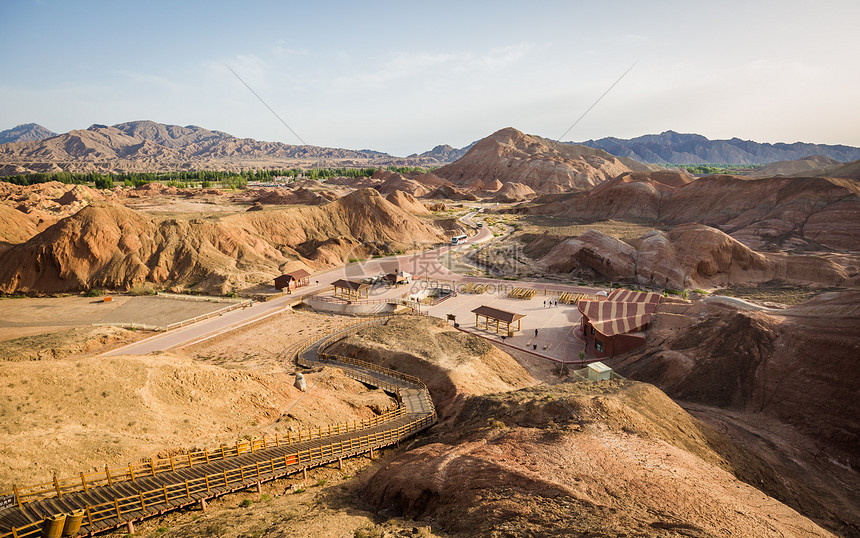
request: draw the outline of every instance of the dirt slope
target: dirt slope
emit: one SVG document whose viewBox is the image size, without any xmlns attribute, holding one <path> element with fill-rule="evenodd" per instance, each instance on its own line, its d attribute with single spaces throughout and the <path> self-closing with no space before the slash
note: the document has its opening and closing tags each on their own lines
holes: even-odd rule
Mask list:
<svg viewBox="0 0 860 538">
<path fill-rule="evenodd" d="M 823 155 L 813 155 L 801 159 L 772 162 L 760 168 L 753 170 L 745 175 L 752 177 L 765 177 L 788 176 L 794 175 L 803 176 L 815 175 L 818 170 L 823 168 L 841 165 L 844 163 Z"/>
<path fill-rule="evenodd" d="M 428 386 L 440 417 L 444 419 L 454 416 L 466 395 L 507 391 L 532 385 L 537 382 L 517 361 L 484 340 L 457 330 L 438 318 L 426 317 L 404 317 L 391 319 L 387 324 L 366 329 L 337 344 L 333 349 L 333 353 L 341 353 L 417 376 Z M 418 333 L 423 337 L 414 338 Z"/>
<path fill-rule="evenodd" d="M 252 213 L 216 218 L 184 220 L 176 219 L 159 220 L 115 204 L 92 205 L 63 220 L 26 242 L 12 247 L 0 260 L 0 292 L 47 293 L 88 289 L 92 287 L 123 288 L 149 283 L 161 286 L 181 286 L 220 294 L 270 280 L 281 271 L 304 266 L 321 268 L 342 262 L 347 257 L 364 257 L 368 254 L 410 248 L 406 241 L 434 242 L 442 237 L 438 229 L 405 212 L 387 201 L 373 189 L 362 189 L 324 206 Z"/>
<path fill-rule="evenodd" d="M 732 476 L 733 465 L 716 452 L 715 445 L 731 442 L 687 414 L 657 389 L 638 382 L 571 383 L 468 398 L 456 422 L 440 426 L 416 448 L 389 462 L 368 481 L 363 498 L 378 510 L 419 518 L 458 536 L 488 535 L 521 536 L 554 535 L 599 536 L 708 536 L 721 535 L 768 536 L 827 536 L 831 535 L 793 510 Z"/>
<path fill-rule="evenodd" d="M 243 435 L 256 435 L 280 418 L 283 411 L 296 402 L 302 393 L 292 386 L 292 375 L 268 375 L 197 364 L 184 357 L 165 355 L 141 357 L 99 357 L 0 363 L 0 380 L 6 397 L 0 400 L 0 428 L 4 434 L 0 438 L 0 490 L 14 483 L 37 483 L 49 479 L 53 470 L 64 476 L 109 464 L 119 466 L 145 458 L 186 449 L 215 447 L 221 442 L 234 442 Z M 308 383 L 318 387 L 290 411 L 290 416 L 278 423 L 279 431 L 374 416 L 374 411 L 393 405 L 392 400 L 380 391 L 372 391 L 332 370 L 308 375 Z"/>
<path fill-rule="evenodd" d="M 860 291 L 824 293 L 807 302 L 791 308 L 779 310 L 759 310 L 731 300 L 709 299 L 707 303 L 665 304 L 658 309 L 644 347 L 608 362 L 625 376 L 653 383 L 675 399 L 712 408 L 701 412 L 718 423 L 724 420 L 718 410 L 726 409 L 725 421 L 744 438 L 753 438 L 750 446 L 760 445 L 760 453 L 769 456 L 785 484 L 775 487 L 781 498 L 792 499 L 796 506 L 846 535 L 860 535 L 860 514 L 855 493 L 860 489 L 857 446 L 860 439 L 860 401 L 857 397 L 858 378 L 856 364 L 860 351 Z M 777 425 L 763 427 L 769 420 Z M 780 434 L 781 429 L 797 433 Z M 797 452 L 795 446 L 809 447 Z M 758 423 L 762 431 L 755 434 Z"/>
</svg>

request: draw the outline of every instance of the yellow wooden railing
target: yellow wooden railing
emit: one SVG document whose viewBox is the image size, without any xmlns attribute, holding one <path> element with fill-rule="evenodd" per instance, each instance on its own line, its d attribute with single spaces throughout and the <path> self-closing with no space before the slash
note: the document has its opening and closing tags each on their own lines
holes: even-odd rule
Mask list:
<svg viewBox="0 0 860 538">
<path fill-rule="evenodd" d="M 213 488 L 220 487 L 237 489 L 259 482 L 265 472 L 271 477 L 288 474 L 292 466 L 299 471 L 301 466 L 308 467 L 329 462 L 341 457 L 364 453 L 371 448 L 389 445 L 433 423 L 434 417 L 426 416 L 396 428 L 318 446 L 232 469 L 189 480 L 178 481 L 128 497 L 116 498 L 112 501 L 85 507 L 85 521 L 90 531 L 98 530 L 97 523 L 114 518 L 122 520 L 124 514 L 140 511 L 146 512 L 147 505 L 173 504 L 177 506 L 196 502 L 195 494 L 205 492 L 209 495 Z M 41 535 L 43 522 L 39 521 L 4 534 L 0 534 L 0 538 L 19 538 Z"/>
<path fill-rule="evenodd" d="M 291 466 L 294 471 L 362 453 L 373 448 L 390 445 L 433 424 L 436 419 L 432 398 L 427 398 L 431 411 L 426 415 L 398 427 L 316 446 L 194 479 L 178 481 L 128 497 L 116 498 L 109 502 L 85 506 L 85 522 L 89 532 L 101 530 L 98 524 L 110 519 L 123 520 L 123 515 L 140 511 L 146 513 L 147 505 L 182 506 L 196 501 L 195 495 L 220 487 L 237 489 L 260 482 L 262 473 L 267 473 L 269 478 L 289 474 Z M 89 488 L 137 479 L 221 459 L 226 459 L 269 448 L 284 446 L 369 429 L 405 416 L 407 409 L 400 404 L 396 409 L 370 419 L 313 428 L 281 436 L 239 441 L 234 445 L 158 459 L 114 469 L 88 473 L 31 486 L 17 487 L 0 495 L 14 495 L 18 506 L 36 500 L 81 491 L 87 492 Z M 358 359 L 326 353 L 322 351 L 336 341 L 367 327 L 387 322 L 389 316 L 354 325 L 331 333 L 320 344 L 317 357 L 312 359 L 303 358 L 302 354 L 319 340 L 308 341 L 295 352 L 299 363 L 305 366 L 328 364 L 336 366 L 338 362 L 401 380 L 427 391 L 426 386 L 416 377 Z M 344 368 L 344 374 L 360 381 L 379 386 L 400 396 L 401 387 L 365 372 Z M 0 534 L 0 538 L 25 538 L 42 535 L 44 520 L 21 527 L 13 527 L 10 532 Z M 117 524 L 102 526 L 107 529 Z"/>
</svg>

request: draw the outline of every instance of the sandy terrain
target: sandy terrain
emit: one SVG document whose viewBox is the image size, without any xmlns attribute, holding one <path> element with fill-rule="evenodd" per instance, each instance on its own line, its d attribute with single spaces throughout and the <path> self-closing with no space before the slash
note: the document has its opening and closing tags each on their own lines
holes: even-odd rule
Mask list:
<svg viewBox="0 0 860 538">
<path fill-rule="evenodd" d="M 321 337 L 327 333 L 339 328 L 356 323 L 357 319 L 352 317 L 338 316 L 288 309 L 282 313 L 269 318 L 262 322 L 254 323 L 239 330 L 229 332 L 182 348 L 181 352 L 190 356 L 202 363 L 212 364 L 231 369 L 241 369 L 264 373 L 280 373 L 285 371 L 293 371 L 292 355 L 297 347 L 308 339 Z"/>
<path fill-rule="evenodd" d="M 0 341 L 0 361 L 22 361 L 66 358 L 104 352 L 142 339 L 152 335 L 147 331 L 141 331 L 112 327 L 26 327 L 24 328 L 5 328 L 1 331 L 4 335 L 31 332 L 32 334 L 14 337 Z"/>
<path fill-rule="evenodd" d="M 734 467 L 745 462 L 725 459 L 714 449 L 732 442 L 687 414 L 658 390 L 648 385 L 625 381 L 557 385 L 468 398 L 456 422 L 444 424 L 419 441 L 419 447 L 396 457 L 371 477 L 362 497 L 380 511 L 420 519 L 458 536 L 487 535 L 522 536 L 549 535 L 738 536 L 832 536 L 800 514 L 733 476 Z"/>
<path fill-rule="evenodd" d="M 234 442 L 241 437 L 294 430 L 304 427 L 369 418 L 395 404 L 392 399 L 380 391 L 372 391 L 331 369 L 307 375 L 310 390 L 299 400 L 303 393 L 292 386 L 293 375 L 265 375 L 194 363 L 191 359 L 170 355 L 104 357 L 0 363 L 0 383 L 4 392 L 0 404 L 0 484 L 4 490 L 13 483 L 26 484 L 47 480 L 55 470 L 63 477 L 109 465 L 117 467 L 146 458 L 194 449 L 215 448 L 222 442 Z"/>
<path fill-rule="evenodd" d="M 46 332 L 53 331 L 60 327 L 81 327 L 99 323 L 133 323 L 149 325 L 162 326 L 192 318 L 231 306 L 232 302 L 217 300 L 191 300 L 152 296 L 111 295 L 111 302 L 104 302 L 103 297 L 88 297 L 74 296 L 39 298 L 2 299 L 0 311 L 0 341 L 33 333 L 29 328 L 41 328 Z M 23 333 L 16 329 L 29 329 Z"/>
</svg>

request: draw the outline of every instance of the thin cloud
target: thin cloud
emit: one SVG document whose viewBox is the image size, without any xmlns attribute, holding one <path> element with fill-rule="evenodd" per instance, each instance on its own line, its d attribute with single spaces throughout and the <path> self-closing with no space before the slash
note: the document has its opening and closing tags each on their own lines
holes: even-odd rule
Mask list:
<svg viewBox="0 0 860 538">
<path fill-rule="evenodd" d="M 337 91 L 354 91 L 358 89 L 380 89 L 401 81 L 407 81 L 414 85 L 415 80 L 448 79 L 455 76 L 460 77 L 465 73 L 470 74 L 469 78 L 474 78 L 479 75 L 508 68 L 527 57 L 532 48 L 529 44 L 524 43 L 509 46 L 493 48 L 482 52 L 456 51 L 440 53 L 421 52 L 396 52 L 377 68 L 362 72 L 334 77 L 330 89 Z"/>
</svg>

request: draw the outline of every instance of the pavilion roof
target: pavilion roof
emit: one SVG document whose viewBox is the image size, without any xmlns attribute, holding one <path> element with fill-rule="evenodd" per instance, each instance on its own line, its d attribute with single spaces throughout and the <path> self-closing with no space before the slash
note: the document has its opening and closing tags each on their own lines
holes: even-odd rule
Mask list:
<svg viewBox="0 0 860 538">
<path fill-rule="evenodd" d="M 366 289 L 370 287 L 369 285 L 361 282 L 357 282 L 343 279 L 340 279 L 332 283 L 333 287 L 355 291 Z"/>
<path fill-rule="evenodd" d="M 477 315 L 484 316 L 511 324 L 512 322 L 525 317 L 525 315 L 506 311 L 483 305 L 471 311 Z"/>
</svg>

